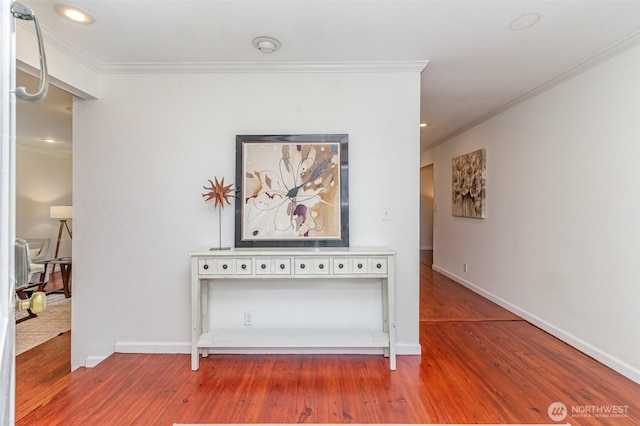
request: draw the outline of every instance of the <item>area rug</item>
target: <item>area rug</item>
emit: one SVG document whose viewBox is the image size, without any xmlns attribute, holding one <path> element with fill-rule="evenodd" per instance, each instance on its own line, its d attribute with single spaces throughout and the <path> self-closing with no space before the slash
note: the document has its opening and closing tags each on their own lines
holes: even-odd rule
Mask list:
<svg viewBox="0 0 640 426">
<path fill-rule="evenodd" d="M 37 317 L 27 320 L 16 325 L 16 356 L 70 330 L 71 326 L 71 298 L 65 298 L 63 294 L 52 293 L 47 295 L 47 306 L 44 312 L 39 313 Z M 16 315 L 19 318 L 27 316 L 26 312 L 21 312 Z"/>
</svg>

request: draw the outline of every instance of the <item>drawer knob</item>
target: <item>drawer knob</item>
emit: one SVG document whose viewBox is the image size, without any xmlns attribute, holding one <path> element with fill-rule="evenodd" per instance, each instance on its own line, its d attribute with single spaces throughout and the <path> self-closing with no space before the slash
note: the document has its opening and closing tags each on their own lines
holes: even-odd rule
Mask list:
<svg viewBox="0 0 640 426">
<path fill-rule="evenodd" d="M 228 265 L 227 264 L 223 264 L 222 267 L 225 271 L 228 267 Z"/>
<path fill-rule="evenodd" d="M 247 269 L 247 265 L 246 264 L 242 264 L 241 267 L 244 271 L 245 270 Z"/>
<path fill-rule="evenodd" d="M 261 269 L 266 269 L 267 265 L 263 263 L 262 265 L 261 263 Z"/>
<path fill-rule="evenodd" d="M 379 263 L 375 266 L 379 269 L 381 269 L 382 265 Z"/>
<path fill-rule="evenodd" d="M 300 265 L 301 270 L 302 269 L 305 269 L 306 265 L 304 263 Z"/>
<path fill-rule="evenodd" d="M 344 267 L 344 266 L 341 262 L 338 266 L 339 269 L 343 269 Z"/>
<path fill-rule="evenodd" d="M 320 264 L 319 267 L 319 269 L 324 269 L 324 264 Z"/>
<path fill-rule="evenodd" d="M 208 270 L 209 269 L 209 265 L 208 264 L 204 264 L 203 267 L 204 270 Z"/>
<path fill-rule="evenodd" d="M 363 265 L 364 264 L 360 263 L 356 266 L 360 269 L 362 269 Z"/>
<path fill-rule="evenodd" d="M 285 269 L 285 264 L 283 263 L 281 264 L 280 265 L 280 269 L 283 270 Z"/>
</svg>

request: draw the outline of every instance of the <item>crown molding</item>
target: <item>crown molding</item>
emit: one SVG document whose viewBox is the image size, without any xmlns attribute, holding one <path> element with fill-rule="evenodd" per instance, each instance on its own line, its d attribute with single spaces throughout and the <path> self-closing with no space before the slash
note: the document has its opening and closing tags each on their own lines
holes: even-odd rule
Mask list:
<svg viewBox="0 0 640 426">
<path fill-rule="evenodd" d="M 204 63 L 182 62 L 157 63 L 153 62 L 145 63 L 121 63 L 101 64 L 99 72 L 103 74 L 132 74 L 195 73 L 258 73 L 269 72 L 273 73 L 306 72 L 312 73 L 355 72 L 421 72 L 428 65 L 429 61 L 395 61 L 373 62 L 253 62 L 212 62 Z"/>
<path fill-rule="evenodd" d="M 487 120 L 519 104 L 553 88 L 564 82 L 581 74 L 636 46 L 640 45 L 640 30 L 631 34 L 597 53 L 591 57 L 579 63 L 559 74 L 545 81 L 526 92 L 504 103 L 495 109 L 469 122 L 455 131 L 425 147 L 422 151 L 426 151 L 446 142 Z"/>
<path fill-rule="evenodd" d="M 65 54 L 78 61 L 89 68 L 93 71 L 99 73 L 100 67 L 100 63 L 93 57 L 67 41 L 51 30 L 45 25 L 41 25 L 41 30 L 46 44 L 48 44 L 61 51 Z M 18 21 L 16 25 L 20 25 L 25 30 L 35 35 L 35 27 L 32 25 L 28 25 L 23 21 Z"/>
<path fill-rule="evenodd" d="M 63 158 L 73 158 L 72 152 L 52 149 L 48 149 L 35 147 L 18 143 L 16 143 L 16 149 L 40 154 L 45 155 L 58 157 Z"/>
<path fill-rule="evenodd" d="M 87 53 L 78 48 L 42 24 L 41 29 L 46 42 L 99 74 L 146 74 L 231 73 L 296 72 L 324 72 L 328 73 L 335 72 L 422 72 L 430 62 L 428 60 L 416 61 L 326 62 L 187 62 L 161 62 L 101 63 Z M 20 22 L 19 24 L 26 30 L 35 35 L 34 26 Z"/>
</svg>

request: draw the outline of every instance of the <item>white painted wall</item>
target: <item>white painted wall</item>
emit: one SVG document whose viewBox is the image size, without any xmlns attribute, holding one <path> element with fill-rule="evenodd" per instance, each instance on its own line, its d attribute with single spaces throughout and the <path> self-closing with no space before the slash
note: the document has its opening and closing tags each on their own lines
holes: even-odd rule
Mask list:
<svg viewBox="0 0 640 426">
<path fill-rule="evenodd" d="M 16 234 L 18 238 L 48 238 L 52 241 L 50 254 L 53 258 L 59 227 L 59 221 L 50 218 L 50 205 L 72 205 L 72 159 L 70 155 L 61 154 L 36 150 L 18 145 L 16 152 Z M 72 241 L 64 230 L 60 246 L 59 256 L 71 256 Z M 71 219 L 68 223 L 73 232 L 73 224 Z"/>
<path fill-rule="evenodd" d="M 436 202 L 434 267 L 518 313 L 541 327 L 640 383 L 640 308 L 640 260 L 640 197 L 637 192 L 640 181 L 640 47 L 635 47 L 566 82 L 483 123 L 426 153 L 435 159 Z M 480 148 L 487 148 L 487 216 L 485 220 L 457 218 L 451 215 L 451 158 Z M 464 261 L 469 265 L 468 273 L 463 272 Z"/>
<path fill-rule="evenodd" d="M 189 251 L 217 244 L 217 217 L 212 205 L 202 202 L 202 185 L 215 176 L 233 182 L 235 174 L 235 134 L 349 133 L 350 237 L 352 246 L 389 246 L 397 251 L 397 334 L 400 353 L 419 353 L 418 334 L 419 250 L 418 226 L 419 216 L 419 72 L 379 72 L 307 73 L 281 73 L 102 75 L 100 100 L 76 101 L 74 108 L 74 299 L 72 321 L 72 369 L 95 362 L 112 353 L 117 342 L 145 342 L 159 347 L 190 342 Z M 331 312 L 331 316 L 339 315 L 346 321 L 363 321 L 359 312 L 374 312 L 379 301 L 379 292 L 367 290 L 362 296 L 348 287 L 323 290 L 314 286 L 306 291 L 309 311 L 321 311 L 323 295 L 346 300 L 347 311 Z M 279 320 L 270 302 L 256 294 L 248 296 L 258 325 Z M 233 246 L 233 208 L 223 210 L 223 245 Z M 390 205 L 392 221 L 381 222 L 382 205 Z M 379 317 L 363 320 L 370 324 L 379 324 Z M 241 310 L 233 318 L 242 319 Z"/>
<path fill-rule="evenodd" d="M 431 165 L 420 168 L 420 250 L 433 250 L 434 209 L 434 168 L 432 164 Z"/>
</svg>

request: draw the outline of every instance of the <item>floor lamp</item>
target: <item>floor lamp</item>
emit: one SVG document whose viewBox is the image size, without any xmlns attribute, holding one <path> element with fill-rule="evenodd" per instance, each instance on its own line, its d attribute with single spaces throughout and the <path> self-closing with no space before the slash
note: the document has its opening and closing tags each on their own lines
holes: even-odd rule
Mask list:
<svg viewBox="0 0 640 426">
<path fill-rule="evenodd" d="M 72 239 L 72 234 L 66 221 L 72 218 L 72 206 L 50 206 L 50 219 L 59 219 L 59 229 L 58 233 L 56 246 L 55 251 L 54 258 L 58 258 L 60 244 L 64 227 L 66 229 L 69 235 L 70 239 Z M 52 275 L 55 271 L 55 263 L 52 270 Z"/>
</svg>

